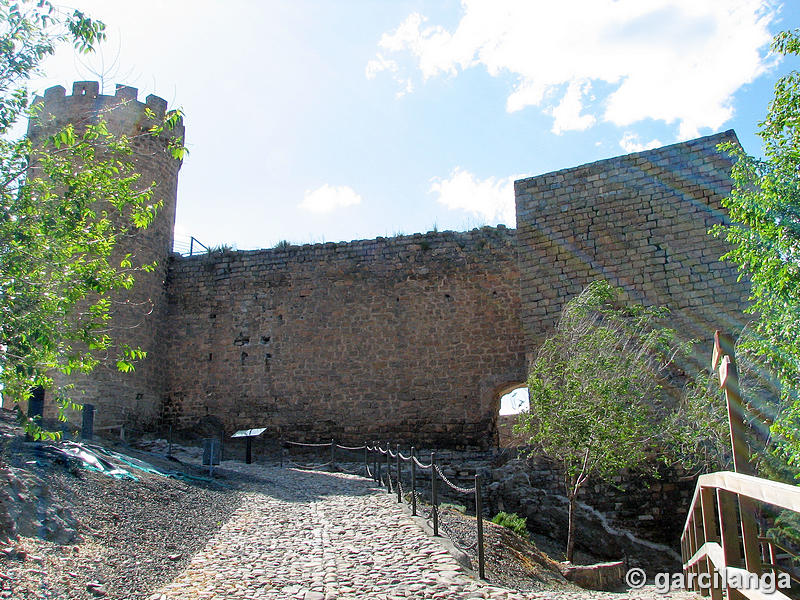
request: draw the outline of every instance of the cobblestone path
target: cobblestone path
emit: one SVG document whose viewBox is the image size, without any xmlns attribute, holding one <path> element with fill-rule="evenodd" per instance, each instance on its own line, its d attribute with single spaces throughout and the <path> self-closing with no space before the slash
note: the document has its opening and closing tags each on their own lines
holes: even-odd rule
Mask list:
<svg viewBox="0 0 800 600">
<path fill-rule="evenodd" d="M 241 506 L 199 553 L 195 555 L 184 572 L 152 596 L 151 600 L 294 599 L 298 600 L 367 599 L 453 599 L 486 598 L 507 600 L 556 597 L 624 599 L 630 595 L 593 593 L 520 593 L 492 586 L 471 578 L 436 540 L 431 538 L 394 502 L 393 497 L 375 489 L 370 481 L 356 476 L 237 464 L 237 470 L 251 473 L 255 481 L 261 481 L 262 491 L 249 493 Z M 643 598 L 646 594 L 640 592 L 634 597 Z"/>
</svg>

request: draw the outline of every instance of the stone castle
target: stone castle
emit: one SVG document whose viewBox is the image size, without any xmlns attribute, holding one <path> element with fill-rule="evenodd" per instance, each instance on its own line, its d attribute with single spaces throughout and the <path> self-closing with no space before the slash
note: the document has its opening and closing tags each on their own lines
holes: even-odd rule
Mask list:
<svg viewBox="0 0 800 600">
<path fill-rule="evenodd" d="M 147 350 L 149 356 L 129 375 L 104 366 L 79 382 L 75 400 L 96 405 L 98 426 L 125 422 L 149 429 L 190 428 L 203 420 L 222 424 L 228 434 L 237 429 L 267 427 L 267 435 L 298 440 L 394 440 L 423 445 L 484 447 L 495 443 L 500 395 L 525 383 L 527 361 L 557 319 L 563 303 L 601 276 L 624 288 L 633 299 L 671 307 L 673 324 L 688 337 L 710 340 L 715 329 L 741 329 L 747 293 L 733 266 L 718 260 L 727 251 L 724 242 L 707 234 L 709 227 L 726 219 L 719 200 L 730 192 L 730 160 L 715 148 L 720 142 L 737 139 L 733 130 L 711 136 L 520 180 L 515 182 L 517 229 L 486 227 L 467 232 L 442 232 L 251 251 L 222 251 L 187 257 L 171 253 L 179 164 L 166 150 L 167 138 L 141 138 L 135 159 L 145 181 L 155 181 L 164 206 L 157 219 L 128 249 L 144 260 L 159 260 L 156 273 L 142 274 L 127 301 L 114 310 L 118 336 Z M 96 82 L 77 82 L 69 96 L 62 86 L 50 87 L 38 101 L 53 128 L 103 115 L 114 133 L 134 133 L 142 130 L 146 109 L 163 115 L 167 103 L 154 95 L 138 102 L 136 89 L 119 85 L 114 96 L 101 95 Z M 44 133 L 40 127 L 30 127 L 33 139 Z"/>
</svg>

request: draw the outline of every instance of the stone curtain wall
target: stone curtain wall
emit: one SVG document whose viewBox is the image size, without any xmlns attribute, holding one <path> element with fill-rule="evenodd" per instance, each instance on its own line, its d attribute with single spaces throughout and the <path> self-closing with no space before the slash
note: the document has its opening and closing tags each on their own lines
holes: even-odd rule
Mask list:
<svg viewBox="0 0 800 600">
<path fill-rule="evenodd" d="M 515 185 L 521 281 L 522 315 L 529 351 L 534 350 L 558 318 L 562 305 L 594 279 L 605 278 L 626 290 L 631 298 L 651 304 L 668 305 L 672 311 L 672 325 L 688 336 L 709 343 L 715 329 L 740 330 L 744 323 L 742 311 L 746 304 L 747 286 L 737 282 L 736 267 L 718 260 L 726 251 L 725 243 L 706 234 L 711 226 L 724 220 L 719 200 L 730 192 L 730 160 L 716 150 L 717 143 L 737 140 L 733 130 L 691 141 L 605 160 L 518 181 Z M 705 353 L 707 345 L 698 349 Z"/>
<path fill-rule="evenodd" d="M 498 227 L 462 233 L 446 232 L 373 240 L 256 251 L 218 253 L 172 260 L 169 274 L 166 364 L 169 371 L 162 409 L 164 422 L 189 427 L 207 415 L 221 420 L 227 430 L 267 426 L 269 435 L 314 442 L 334 438 L 355 443 L 376 439 L 442 446 L 485 446 L 496 441 L 495 422 L 499 405 L 498 390 L 525 379 L 523 332 L 521 326 L 515 231 Z"/>
<path fill-rule="evenodd" d="M 154 201 L 163 201 L 163 207 L 150 227 L 134 234 L 129 239 L 121 241 L 115 255 L 119 259 L 131 251 L 134 264 L 159 263 L 153 273 L 138 273 L 134 289 L 116 294 L 112 310 L 112 337 L 133 347 L 139 346 L 148 352 L 148 358 L 137 364 L 135 372 L 122 375 L 116 368 L 113 352 L 110 360 L 101 364 L 88 376 L 73 375 L 68 379 L 77 385 L 71 396 L 77 401 L 93 403 L 97 406 L 96 426 L 125 423 L 152 427 L 156 424 L 164 382 L 165 364 L 163 358 L 161 324 L 164 320 L 166 306 L 164 285 L 167 257 L 171 254 L 175 216 L 178 172 L 182 163 L 173 158 L 167 148 L 168 136 L 184 136 L 183 125 L 157 138 L 140 134 L 152 125 L 146 116 L 146 108 L 160 118 L 166 113 L 167 101 L 150 94 L 143 103 L 137 100 L 138 93 L 135 88 L 117 85 L 115 95 L 101 95 L 97 81 L 74 82 L 71 96 L 62 86 L 51 87 L 33 101 L 41 106 L 40 123 L 30 122 L 28 133 L 34 143 L 38 143 L 70 122 L 79 131 L 89 123 L 104 118 L 111 133 L 134 136 L 132 160 L 141 176 L 142 185 L 157 184 Z M 57 410 L 51 398 L 46 398 L 45 416 L 54 417 Z"/>
<path fill-rule="evenodd" d="M 727 250 L 722 242 L 707 235 L 708 227 L 724 219 L 719 200 L 730 191 L 730 161 L 715 150 L 718 142 L 737 139 L 730 132 L 521 180 L 515 183 L 518 230 L 488 228 L 462 233 L 447 232 L 354 242 L 170 258 L 179 162 L 168 156 L 165 139 L 138 139 L 134 158 L 146 182 L 155 181 L 164 207 L 155 223 L 126 246 L 143 262 L 159 261 L 156 273 L 140 275 L 131 295 L 114 309 L 114 327 L 119 338 L 148 350 L 150 356 L 131 374 L 121 375 L 111 364 L 78 381 L 76 400 L 97 404 L 97 424 L 136 423 L 147 428 L 195 428 L 199 422 L 221 423 L 229 434 L 235 429 L 267 426 L 270 435 L 312 441 L 335 439 L 357 443 L 375 439 L 448 447 L 496 444 L 499 393 L 526 381 L 526 360 L 556 321 L 562 305 L 594 279 L 604 277 L 623 287 L 632 298 L 671 307 L 673 323 L 689 336 L 709 341 L 715 328 L 739 330 L 748 287 L 736 281 L 736 269 L 717 260 Z M 138 134 L 145 125 L 145 107 L 163 115 L 167 103 L 154 95 L 140 103 L 136 89 L 119 85 L 113 97 L 100 94 L 97 82 L 76 82 L 70 96 L 58 85 L 38 98 L 46 124 L 28 129 L 33 141 L 68 122 L 80 125 L 104 115 L 114 133 Z"/>
</svg>

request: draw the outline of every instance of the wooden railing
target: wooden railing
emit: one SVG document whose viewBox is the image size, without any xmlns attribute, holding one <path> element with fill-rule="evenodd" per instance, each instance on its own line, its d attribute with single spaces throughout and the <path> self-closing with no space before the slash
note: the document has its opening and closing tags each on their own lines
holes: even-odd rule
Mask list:
<svg viewBox="0 0 800 600">
<path fill-rule="evenodd" d="M 777 600 L 788 598 L 779 588 L 787 589 L 789 581 L 793 584 L 800 582 L 787 566 L 780 566 L 776 550 L 782 550 L 774 541 L 759 535 L 758 515 L 762 505 L 770 505 L 776 508 L 800 513 L 800 488 L 790 485 L 732 472 L 720 472 L 704 475 L 699 478 L 681 539 L 684 580 L 693 589 L 715 600 L 722 599 L 722 590 L 726 588 L 728 600 L 750 599 Z M 771 574 L 775 593 L 765 593 L 763 582 Z"/>
</svg>

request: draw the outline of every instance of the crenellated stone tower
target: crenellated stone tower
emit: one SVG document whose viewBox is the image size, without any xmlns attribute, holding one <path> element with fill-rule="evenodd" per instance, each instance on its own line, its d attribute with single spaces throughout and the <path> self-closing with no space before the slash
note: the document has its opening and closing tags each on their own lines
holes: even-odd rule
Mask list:
<svg viewBox="0 0 800 600">
<path fill-rule="evenodd" d="M 97 407 L 96 422 L 98 426 L 122 423 L 152 425 L 157 417 L 165 375 L 164 361 L 158 358 L 163 355 L 161 330 L 165 312 L 165 280 L 167 261 L 172 249 L 176 205 L 177 181 L 181 161 L 174 159 L 167 148 L 170 137 L 184 137 L 183 124 L 157 137 L 145 133 L 154 123 L 149 110 L 156 120 L 163 118 L 167 110 L 167 101 L 150 94 L 143 103 L 137 99 L 137 89 L 118 84 L 114 95 L 101 95 L 97 81 L 74 82 L 71 96 L 62 86 L 51 87 L 33 101 L 41 106 L 38 120 L 29 122 L 28 134 L 34 143 L 71 123 L 79 131 L 88 124 L 104 118 L 110 132 L 116 135 L 128 135 L 132 140 L 133 160 L 143 187 L 156 183 L 154 201 L 161 201 L 163 205 L 154 221 L 147 229 L 139 231 L 115 252 L 120 258 L 131 251 L 135 264 L 158 262 L 156 270 L 150 273 L 139 272 L 133 289 L 116 295 L 112 309 L 113 338 L 134 347 L 138 346 L 148 352 L 148 358 L 138 363 L 134 373 L 122 375 L 116 370 L 113 358 L 96 368 L 90 376 L 73 378 L 76 388 L 72 395 L 76 401 L 93 403 Z M 52 416 L 52 401 L 46 401 L 46 416 Z"/>
</svg>

